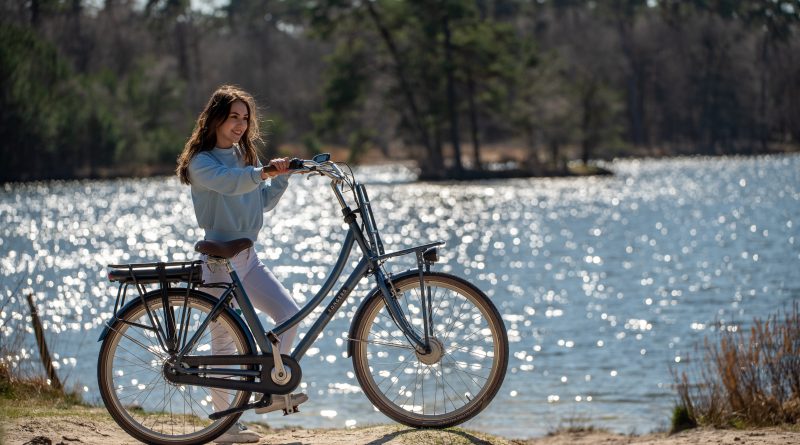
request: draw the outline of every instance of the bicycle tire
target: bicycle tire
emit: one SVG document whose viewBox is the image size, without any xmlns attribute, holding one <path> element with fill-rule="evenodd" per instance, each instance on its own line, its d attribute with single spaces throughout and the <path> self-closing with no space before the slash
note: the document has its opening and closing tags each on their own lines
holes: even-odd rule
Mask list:
<svg viewBox="0 0 800 445">
<path fill-rule="evenodd" d="M 162 367 L 167 355 L 154 334 L 141 326 L 153 326 L 144 304 L 163 319 L 164 314 L 161 290 L 145 294 L 143 303 L 141 299 L 133 300 L 110 325 L 101 347 L 98 360 L 98 383 L 103 402 L 111 415 L 120 427 L 133 437 L 146 443 L 162 445 L 191 445 L 209 442 L 222 434 L 237 421 L 242 413 L 236 413 L 214 421 L 208 420 L 207 415 L 214 411 L 214 396 L 222 408 L 241 406 L 250 400 L 250 392 L 214 389 L 204 387 L 170 383 L 164 377 Z M 251 354 L 253 349 L 252 337 L 242 327 L 238 318 L 226 309 L 206 329 L 190 355 L 211 354 L 212 332 L 220 332 L 212 339 L 217 341 L 216 348 L 223 347 L 225 354 Z M 174 288 L 168 290 L 168 306 L 174 310 L 177 330 L 181 325 L 182 308 L 188 307 L 186 329 L 190 338 L 218 300 L 207 294 L 193 290 L 187 295 L 186 289 Z M 225 339 L 225 334 L 231 339 L 229 344 Z"/>
<path fill-rule="evenodd" d="M 430 289 L 434 343 L 439 342 L 429 355 L 417 353 L 389 315 L 381 292 L 375 292 L 365 300 L 354 321 L 353 352 L 352 358 L 356 376 L 367 397 L 379 411 L 398 422 L 416 428 L 445 428 L 465 422 L 485 409 L 500 389 L 505 376 L 508 362 L 508 340 L 504 324 L 495 306 L 482 291 L 462 278 L 443 273 L 425 272 L 423 278 L 426 288 Z M 419 305 L 420 276 L 416 272 L 393 281 L 391 288 L 395 290 L 395 297 L 408 320 L 422 338 L 422 312 Z M 433 400 L 425 394 L 426 381 L 433 384 Z M 395 362 L 390 358 L 401 350 Z"/>
</svg>

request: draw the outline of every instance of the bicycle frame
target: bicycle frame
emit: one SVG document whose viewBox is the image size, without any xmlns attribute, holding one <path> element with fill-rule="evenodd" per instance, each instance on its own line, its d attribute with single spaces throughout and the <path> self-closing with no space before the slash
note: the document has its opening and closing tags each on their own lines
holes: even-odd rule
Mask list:
<svg viewBox="0 0 800 445">
<path fill-rule="evenodd" d="M 433 247 L 444 245 L 442 241 L 430 243 L 394 252 L 384 253 L 365 190 L 361 184 L 357 184 L 356 200 L 360 207 L 353 211 L 348 205 L 336 181 L 332 181 L 331 186 L 342 208 L 342 213 L 349 228 L 338 258 L 321 288 L 313 298 L 296 314 L 270 331 L 265 331 L 247 295 L 236 271 L 227 262 L 232 282 L 224 285 L 226 289 L 220 297 L 218 302 L 197 330 L 194 336 L 181 347 L 177 358 L 179 363 L 187 351 L 191 350 L 216 314 L 222 310 L 232 296 L 239 306 L 243 318 L 250 329 L 255 340 L 262 352 L 271 351 L 272 345 L 269 337 L 280 335 L 288 330 L 310 315 L 330 293 L 351 256 L 353 245 L 358 244 L 362 252 L 362 257 L 343 285 L 304 337 L 292 351 L 291 358 L 299 362 L 306 352 L 343 304 L 361 280 L 370 274 L 375 275 L 377 284 L 385 301 L 389 314 L 415 349 L 422 353 L 430 352 L 429 339 L 429 327 L 424 323 L 424 332 L 422 338 L 416 333 L 409 323 L 387 285 L 386 277 L 380 267 L 381 263 L 390 258 L 412 253 L 416 253 L 422 286 L 423 252 Z M 361 214 L 367 236 L 355 220 L 357 213 Z M 428 320 L 429 304 L 422 304 L 423 320 Z"/>
</svg>

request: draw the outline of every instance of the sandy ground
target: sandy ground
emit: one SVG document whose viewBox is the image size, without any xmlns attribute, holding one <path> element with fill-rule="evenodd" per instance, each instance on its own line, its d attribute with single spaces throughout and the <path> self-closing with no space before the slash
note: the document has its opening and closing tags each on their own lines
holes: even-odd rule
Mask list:
<svg viewBox="0 0 800 445">
<path fill-rule="evenodd" d="M 259 444 L 302 445 L 368 445 L 487 444 L 510 445 L 588 445 L 592 444 L 611 445 L 633 444 L 642 445 L 687 445 L 691 444 L 728 445 L 800 445 L 800 430 L 788 431 L 777 429 L 749 430 L 726 430 L 696 429 L 669 436 L 665 434 L 652 434 L 640 436 L 627 436 L 598 431 L 570 433 L 566 432 L 547 437 L 524 440 L 516 440 L 488 434 L 456 429 L 442 431 L 416 430 L 397 425 L 374 426 L 355 429 L 313 430 L 294 428 L 274 430 L 258 425 L 250 427 L 264 435 Z M 90 444 L 104 445 L 108 444 L 123 445 L 139 443 L 121 430 L 105 413 L 102 408 L 90 408 L 82 415 L 71 415 L 8 419 L 0 419 L 4 438 L 3 443 L 8 445 L 35 444 L 60 444 L 67 445 Z"/>
<path fill-rule="evenodd" d="M 601 432 L 575 433 L 562 433 L 552 436 L 520 442 L 529 445 L 588 445 L 592 444 L 613 445 L 633 444 L 640 445 L 736 445 L 800 445 L 800 431 L 783 431 L 775 428 L 755 430 L 725 430 L 700 428 L 681 432 L 673 435 L 668 435 L 664 433 L 639 436 L 627 436 Z"/>
</svg>

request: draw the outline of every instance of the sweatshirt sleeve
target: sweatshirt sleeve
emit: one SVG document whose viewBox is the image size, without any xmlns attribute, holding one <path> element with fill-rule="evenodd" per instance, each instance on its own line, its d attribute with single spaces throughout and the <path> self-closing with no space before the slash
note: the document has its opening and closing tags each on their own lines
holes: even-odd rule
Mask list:
<svg viewBox="0 0 800 445">
<path fill-rule="evenodd" d="M 280 175 L 271 179 L 269 184 L 262 185 L 261 192 L 263 208 L 265 212 L 272 210 L 277 204 L 281 197 L 287 189 L 289 180 L 289 175 Z"/>
<path fill-rule="evenodd" d="M 207 155 L 200 153 L 189 162 L 189 176 L 192 183 L 225 195 L 238 195 L 253 191 L 262 184 L 260 167 L 247 166 L 241 168 L 225 166 Z"/>
</svg>

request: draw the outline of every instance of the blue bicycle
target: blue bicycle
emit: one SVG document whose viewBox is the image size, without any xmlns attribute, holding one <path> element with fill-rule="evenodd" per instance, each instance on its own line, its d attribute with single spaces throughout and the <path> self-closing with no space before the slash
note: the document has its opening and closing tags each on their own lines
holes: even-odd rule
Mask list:
<svg viewBox="0 0 800 445">
<path fill-rule="evenodd" d="M 497 393 L 505 377 L 508 359 L 508 341 L 504 324 L 495 306 L 480 289 L 460 277 L 430 270 L 438 260 L 439 241 L 386 254 L 374 218 L 366 188 L 355 180 L 352 172 L 323 154 L 308 160 L 292 160 L 292 171 L 327 177 L 349 229 L 337 261 L 318 293 L 292 318 L 268 331 L 263 328 L 229 259 L 253 243 L 247 239 L 222 242 L 200 241 L 194 249 L 208 256 L 208 262 L 228 269 L 231 283 L 202 283 L 200 261 L 117 265 L 109 266 L 109 279 L 120 283 L 113 317 L 105 326 L 98 362 L 98 382 L 104 404 L 117 423 L 132 436 L 146 443 L 191 445 L 209 442 L 223 433 L 247 410 L 268 406 L 272 398 L 290 394 L 302 381 L 301 359 L 358 284 L 365 276 L 374 279 L 375 287 L 362 301 L 351 323 L 346 345 L 359 383 L 370 402 L 391 419 L 413 427 L 442 428 L 459 424 L 482 412 Z M 290 355 L 280 354 L 278 336 L 306 318 L 332 294 L 331 300 Z M 388 274 L 383 264 L 400 255 L 416 255 L 417 268 L 398 274 Z M 332 291 L 356 244 L 361 252 L 360 260 L 337 293 Z M 219 299 L 202 290 L 211 287 L 224 289 Z"/>
</svg>

